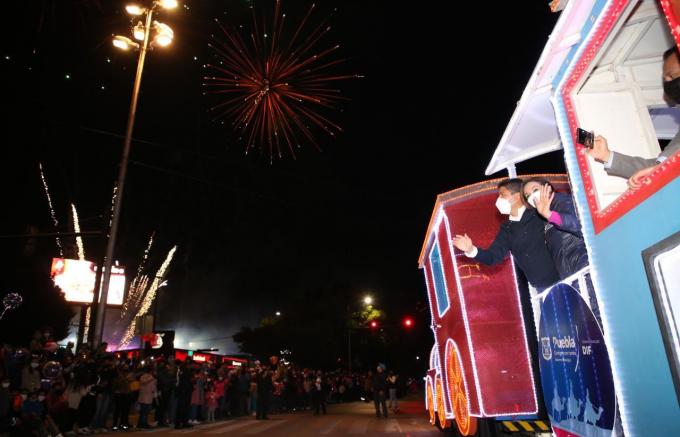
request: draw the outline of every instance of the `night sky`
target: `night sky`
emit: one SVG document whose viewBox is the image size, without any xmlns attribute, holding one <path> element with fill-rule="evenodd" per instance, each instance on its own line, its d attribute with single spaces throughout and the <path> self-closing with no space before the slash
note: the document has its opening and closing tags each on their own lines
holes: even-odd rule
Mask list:
<svg viewBox="0 0 680 437">
<path fill-rule="evenodd" d="M 191 336 L 195 345 L 236 351 L 229 338 L 241 325 L 256 325 L 260 318 L 282 308 L 297 290 L 333 286 L 355 296 L 371 293 L 390 318 L 413 312 L 426 299 L 424 282 L 416 264 L 436 194 L 486 178 L 483 173 L 557 19 L 544 0 L 512 2 L 400 2 L 381 0 L 318 0 L 312 23 L 328 18 L 334 28 L 319 48 L 341 43 L 340 56 L 350 58 L 336 70 L 366 77 L 342 83 L 343 94 L 351 98 L 332 116 L 346 131 L 336 139 L 316 131 L 322 153 L 305 144 L 294 161 L 288 154 L 270 164 L 269 153 L 245 153 L 232 126 L 213 122 L 207 110 L 219 98 L 203 95 L 204 64 L 213 58 L 207 42 L 220 33 L 213 19 L 250 28 L 250 4 L 263 14 L 271 14 L 274 0 L 186 0 L 173 12 L 163 12 L 158 19 L 174 27 L 174 45 L 151 52 L 146 61 L 125 195 L 116 258 L 133 274 L 152 231 L 157 235 L 149 266 L 157 268 L 175 243 L 179 247 L 160 300 L 160 328 L 177 329 L 181 341 Z M 54 231 L 37 166 L 42 161 L 61 229 L 70 230 L 70 202 L 78 206 L 82 230 L 102 230 L 119 164 L 137 55 L 116 50 L 111 44 L 112 33 L 128 35 L 131 21 L 120 1 L 32 0 L 4 4 L 1 54 L 3 123 L 3 207 L 0 211 L 1 234 L 21 234 L 33 227 L 42 232 Z M 559 153 L 518 166 L 520 171 L 564 171 Z M 11 266 L 25 249 L 23 239 L 2 240 L 3 266 Z M 283 0 L 283 7 L 292 23 L 299 21 L 311 2 Z M 46 260 L 59 254 L 53 238 L 40 241 L 37 256 Z M 87 238 L 84 246 L 89 259 L 97 259 L 105 246 L 99 239 Z M 73 255 L 74 242 L 67 239 L 67 254 Z"/>
</svg>

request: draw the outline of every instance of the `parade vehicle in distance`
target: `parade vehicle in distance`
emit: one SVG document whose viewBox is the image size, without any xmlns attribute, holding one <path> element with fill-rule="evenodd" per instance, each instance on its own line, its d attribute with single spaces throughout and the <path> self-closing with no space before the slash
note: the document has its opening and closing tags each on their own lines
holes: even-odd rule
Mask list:
<svg viewBox="0 0 680 437">
<path fill-rule="evenodd" d="M 545 410 L 552 430 L 541 430 L 559 436 L 680 436 L 680 164 L 679 153 L 656 165 L 639 189 L 628 188 L 626 179 L 609 175 L 578 143 L 577 128 L 606 137 L 612 151 L 653 159 L 680 128 L 680 111 L 665 100 L 662 82 L 663 51 L 678 44 L 680 4 L 666 0 L 574 0 L 552 2 L 561 14 L 485 173 L 490 176 L 504 170 L 514 177 L 516 163 L 562 149 L 572 195 L 591 264 L 586 269 L 539 294 L 514 270 L 512 258 L 494 267 L 479 266 L 451 245 L 452 236 L 464 231 L 482 248 L 490 243 L 502 218 L 493 208 L 496 180 L 459 188 L 438 197 L 420 258 L 430 301 L 435 342 L 426 379 L 426 402 L 432 423 L 465 436 L 498 429 L 503 419 L 540 418 Z M 518 419 L 510 423 L 521 432 L 523 425 Z M 539 366 L 540 377 L 530 371 Z"/>
</svg>

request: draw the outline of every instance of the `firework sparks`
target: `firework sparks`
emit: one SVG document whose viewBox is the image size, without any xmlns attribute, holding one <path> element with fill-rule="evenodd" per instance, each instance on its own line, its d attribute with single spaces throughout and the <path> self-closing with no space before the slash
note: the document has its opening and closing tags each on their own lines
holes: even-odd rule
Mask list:
<svg viewBox="0 0 680 437">
<path fill-rule="evenodd" d="M 88 337 L 90 324 L 91 314 L 91 306 L 88 306 L 86 312 L 85 321 L 83 331 L 83 339 L 87 339 Z"/>
<path fill-rule="evenodd" d="M 141 301 L 141 297 L 146 289 L 148 281 L 148 277 L 142 274 L 147 262 L 149 254 L 153 245 L 155 233 L 152 233 L 137 270 L 137 273 L 130 285 L 128 295 L 123 305 L 120 320 L 124 320 L 128 318 L 130 309 L 136 310 L 138 308 Z"/>
<path fill-rule="evenodd" d="M 227 96 L 225 100 L 209 109 L 215 113 L 214 120 L 230 119 L 246 142 L 246 153 L 253 147 L 267 148 L 271 159 L 276 155 L 281 159 L 285 147 L 295 159 L 294 146 L 299 148 L 302 139 L 320 149 L 311 129 L 318 128 L 333 136 L 342 132 L 342 128 L 321 113 L 333 110 L 340 101 L 348 100 L 332 83 L 361 76 L 354 74 L 337 75 L 331 69 L 347 60 L 332 57 L 341 45 L 335 44 L 327 48 L 316 48 L 332 28 L 323 22 L 308 33 L 305 29 L 315 6 L 311 7 L 293 33 L 287 44 L 284 40 L 283 31 L 286 15 L 282 13 L 280 0 L 276 0 L 271 32 L 267 32 L 266 26 L 258 27 L 258 20 L 253 8 L 253 29 L 249 38 L 244 39 L 236 29 L 218 24 L 226 38 L 224 42 L 209 45 L 214 49 L 218 63 L 205 65 L 217 74 L 205 78 L 206 94 L 217 94 Z"/>
<path fill-rule="evenodd" d="M 44 189 L 47 199 L 50 211 L 51 216 L 55 229 L 58 231 L 59 224 L 52 204 L 51 198 L 46 180 L 41 162 L 39 164 L 40 173 Z M 64 257 L 61 242 L 59 237 L 56 237 L 56 241 L 59 251 L 61 259 Z"/>
<path fill-rule="evenodd" d="M 137 317 L 147 314 L 156 297 L 158 289 L 167 283 L 164 279 L 168 268 L 174 256 L 177 246 L 174 246 L 167 255 L 165 260 L 155 275 L 151 284 L 145 293 L 139 293 L 139 296 L 143 295 L 144 297 L 137 310 L 136 315 L 131 321 L 120 341 L 120 347 L 124 347 L 128 345 L 134 336 L 137 321 Z M 142 290 L 146 289 L 148 282 L 148 278 L 144 276 L 137 287 Z M 145 284 L 142 289 L 141 284 Z"/>
<path fill-rule="evenodd" d="M 111 213 L 109 219 L 109 224 L 107 232 L 107 237 L 111 236 L 109 235 L 112 224 L 113 215 L 115 207 L 115 203 L 117 195 L 117 185 L 114 185 L 111 203 Z"/>
<path fill-rule="evenodd" d="M 74 230 L 76 234 L 80 234 L 81 231 L 79 223 L 79 219 L 77 211 L 75 205 L 72 203 L 71 205 L 73 217 Z M 80 235 L 76 235 L 76 243 L 78 248 L 78 252 L 79 260 L 84 261 L 85 257 L 84 248 L 82 238 Z"/>
<path fill-rule="evenodd" d="M 147 313 L 155 298 L 158 289 L 162 286 L 166 284 L 165 277 L 167 270 L 174 256 L 177 246 L 174 246 L 167 255 L 165 260 L 157 272 L 148 290 L 137 315 L 143 315 Z"/>
</svg>

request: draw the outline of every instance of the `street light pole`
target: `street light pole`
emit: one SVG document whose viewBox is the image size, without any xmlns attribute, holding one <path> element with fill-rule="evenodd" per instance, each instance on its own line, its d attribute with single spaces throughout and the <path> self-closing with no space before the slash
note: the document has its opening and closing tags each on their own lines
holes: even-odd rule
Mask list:
<svg viewBox="0 0 680 437">
<path fill-rule="evenodd" d="M 351 376 L 352 370 L 352 366 L 351 347 L 351 329 L 352 328 L 348 329 L 348 372 Z"/>
<path fill-rule="evenodd" d="M 126 134 L 117 183 L 117 189 L 112 216 L 110 233 L 107 244 L 100 297 L 97 308 L 95 342 L 99 345 L 102 341 L 106 308 L 115 247 L 122 203 L 133 130 L 139 93 L 145 58 L 148 47 L 152 21 L 153 9 L 149 8 L 146 13 L 146 21 L 144 39 L 140 47 L 137 68 L 127 123 Z"/>
</svg>

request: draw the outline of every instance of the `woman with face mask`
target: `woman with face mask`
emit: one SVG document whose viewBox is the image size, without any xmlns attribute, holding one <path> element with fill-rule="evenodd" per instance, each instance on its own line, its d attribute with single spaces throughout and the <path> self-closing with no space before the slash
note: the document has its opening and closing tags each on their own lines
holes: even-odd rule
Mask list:
<svg viewBox="0 0 680 437">
<path fill-rule="evenodd" d="M 34 392 L 40 388 L 40 382 L 41 376 L 39 368 L 40 363 L 35 357 L 23 367 L 21 374 L 21 386 L 20 388 L 29 392 Z"/>
<path fill-rule="evenodd" d="M 585 245 L 581 231 L 581 225 L 576 213 L 571 195 L 555 192 L 551 183 L 546 178 L 534 177 L 525 181 L 522 188 L 523 196 L 528 207 L 533 208 L 546 220 L 544 229 L 545 241 L 561 280 L 567 278 L 587 266 L 589 262 Z"/>
</svg>

